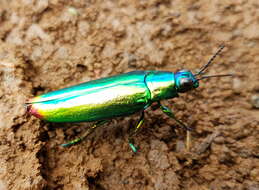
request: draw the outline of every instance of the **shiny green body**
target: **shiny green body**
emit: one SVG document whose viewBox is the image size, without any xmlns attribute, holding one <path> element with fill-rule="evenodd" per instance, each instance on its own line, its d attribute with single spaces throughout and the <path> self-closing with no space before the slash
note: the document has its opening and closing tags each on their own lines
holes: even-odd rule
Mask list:
<svg viewBox="0 0 259 190">
<path fill-rule="evenodd" d="M 171 72 L 157 71 L 135 71 L 118 75 L 91 81 L 67 88 L 55 91 L 38 96 L 32 99 L 28 102 L 29 106 L 28 107 L 30 113 L 42 119 L 52 122 L 85 122 L 96 121 L 106 119 L 110 119 L 116 117 L 129 115 L 144 110 L 154 102 L 164 99 L 172 98 L 178 96 L 175 81 L 175 74 Z"/>
<path fill-rule="evenodd" d="M 192 74 L 192 72 L 187 70 L 181 70 L 175 73 L 163 71 L 136 71 L 91 81 L 41 95 L 31 99 L 25 104 L 27 112 L 41 119 L 52 122 L 86 122 L 97 121 L 94 125 L 89 128 L 82 136 L 62 145 L 64 147 L 73 145 L 83 140 L 94 131 L 97 127 L 102 125 L 109 119 L 121 116 L 126 116 L 137 112 L 141 112 L 141 116 L 137 124 L 131 132 L 128 138 L 128 142 L 133 152 L 137 152 L 137 148 L 133 142 L 133 136 L 137 134 L 144 122 L 144 110 L 150 106 L 153 102 L 157 102 L 158 107 L 160 107 L 161 111 L 174 120 L 184 129 L 191 130 L 191 129 L 175 117 L 174 113 L 167 107 L 161 104 L 160 100 L 178 97 L 178 93 L 185 93 L 199 87 L 199 81 L 208 78 L 214 77 L 233 76 L 229 74 L 221 75 L 214 75 L 204 76 L 205 71 L 212 62 L 216 56 L 220 53 L 224 46 L 222 46 L 214 55 L 196 74 Z"/>
</svg>

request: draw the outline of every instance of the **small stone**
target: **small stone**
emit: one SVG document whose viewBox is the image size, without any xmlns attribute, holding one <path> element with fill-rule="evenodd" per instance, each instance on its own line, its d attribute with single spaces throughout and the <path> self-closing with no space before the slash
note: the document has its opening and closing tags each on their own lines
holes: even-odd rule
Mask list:
<svg viewBox="0 0 259 190">
<path fill-rule="evenodd" d="M 259 109 L 259 95 L 253 95 L 251 98 L 251 103 L 253 107 Z"/>
<path fill-rule="evenodd" d="M 70 14 L 75 16 L 78 15 L 78 10 L 77 9 L 73 7 L 69 7 L 68 10 L 68 11 Z"/>
<path fill-rule="evenodd" d="M 243 85 L 242 81 L 238 78 L 234 78 L 233 81 L 233 87 L 234 91 L 238 93 L 242 92 L 243 88 L 244 85 Z"/>
<path fill-rule="evenodd" d="M 216 137 L 220 136 L 220 132 L 219 131 L 215 131 L 214 133 L 206 137 L 201 144 L 199 144 L 196 148 L 197 153 L 200 154 L 204 153 L 210 146 L 212 142 L 213 142 Z"/>
</svg>

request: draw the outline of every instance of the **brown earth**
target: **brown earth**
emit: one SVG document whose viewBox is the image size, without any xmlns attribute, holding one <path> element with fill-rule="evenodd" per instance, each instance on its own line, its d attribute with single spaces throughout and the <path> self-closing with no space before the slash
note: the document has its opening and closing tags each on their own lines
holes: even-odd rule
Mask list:
<svg viewBox="0 0 259 190">
<path fill-rule="evenodd" d="M 35 0 L 22 0 L 18 1 L 0 0 L 0 7 L 0 139 L 0 189 L 124 189 L 173 190 L 183 189 L 200 190 L 259 190 L 259 111 L 256 107 L 259 101 L 259 0 L 216 1 L 194 0 L 187 1 L 175 0 L 95 1 Z M 195 71 L 204 65 L 222 43 L 227 46 L 209 69 L 209 74 L 234 73 L 235 77 L 220 78 L 203 81 L 198 89 L 173 100 L 163 101 L 163 103 L 173 109 L 177 117 L 194 129 L 191 135 L 191 151 L 185 149 L 186 132 L 177 127 L 176 123 L 157 110 L 147 109 L 145 127 L 134 139 L 140 150 L 137 154 L 133 154 L 127 143 L 130 127 L 135 124 L 139 114 L 124 118 L 119 118 L 100 128 L 87 140 L 78 145 L 68 148 L 63 148 L 59 145 L 80 135 L 89 124 L 54 124 L 44 122 L 25 113 L 24 102 L 30 97 L 89 80 L 135 70 L 159 70 L 176 71 L 183 68 Z"/>
</svg>

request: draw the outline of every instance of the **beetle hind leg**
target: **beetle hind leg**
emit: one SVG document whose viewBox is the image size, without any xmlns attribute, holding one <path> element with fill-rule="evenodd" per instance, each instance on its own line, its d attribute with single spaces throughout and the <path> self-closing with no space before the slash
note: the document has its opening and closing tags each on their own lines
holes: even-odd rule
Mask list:
<svg viewBox="0 0 259 190">
<path fill-rule="evenodd" d="M 133 139 L 133 138 L 139 131 L 144 122 L 144 111 L 143 111 L 137 123 L 137 124 L 133 130 L 130 134 L 128 139 L 128 143 L 133 152 L 136 153 L 138 149 L 134 144 Z"/>
<path fill-rule="evenodd" d="M 84 132 L 82 136 L 68 142 L 69 143 L 61 144 L 62 147 L 68 147 L 76 144 L 82 141 L 91 134 L 93 133 L 96 128 L 107 122 L 107 120 L 103 120 L 96 122 L 96 123 Z"/>
</svg>

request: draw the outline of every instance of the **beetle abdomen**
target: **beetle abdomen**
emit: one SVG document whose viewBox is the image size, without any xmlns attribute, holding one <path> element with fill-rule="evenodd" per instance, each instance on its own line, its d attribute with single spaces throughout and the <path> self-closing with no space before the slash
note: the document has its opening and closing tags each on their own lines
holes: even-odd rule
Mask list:
<svg viewBox="0 0 259 190">
<path fill-rule="evenodd" d="M 113 118 L 113 117 L 129 115 L 138 111 L 145 109 L 150 103 L 150 92 L 145 83 L 145 77 L 147 73 L 146 71 L 136 71 L 119 75 L 101 79 L 88 82 L 78 85 L 52 92 L 33 98 L 28 104 L 28 111 L 35 116 L 48 121 L 55 122 L 71 122 L 94 121 L 105 119 Z"/>
</svg>

